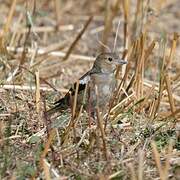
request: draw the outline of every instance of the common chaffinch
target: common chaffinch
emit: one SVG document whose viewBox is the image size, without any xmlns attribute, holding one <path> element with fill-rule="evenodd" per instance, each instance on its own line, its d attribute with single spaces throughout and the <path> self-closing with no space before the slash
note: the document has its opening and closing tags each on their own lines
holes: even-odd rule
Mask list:
<svg viewBox="0 0 180 180">
<path fill-rule="evenodd" d="M 122 65 L 127 63 L 127 62 L 121 59 L 120 59 L 118 55 L 114 53 L 102 53 L 97 56 L 91 69 L 86 73 L 79 79 L 79 83 L 76 82 L 69 90 L 69 92 L 62 98 L 54 103 L 54 107 L 47 111 L 47 114 L 50 115 L 58 111 L 62 111 L 67 109 L 73 106 L 74 97 L 75 97 L 76 88 L 78 88 L 77 99 L 77 109 L 79 109 L 82 105 L 83 104 L 84 109 L 88 112 L 90 112 L 90 116 L 94 116 L 96 111 L 97 105 L 100 111 L 100 112 L 105 113 L 107 109 L 110 100 L 116 87 L 116 80 L 114 72 L 115 72 L 117 64 L 118 65 Z"/>
</svg>

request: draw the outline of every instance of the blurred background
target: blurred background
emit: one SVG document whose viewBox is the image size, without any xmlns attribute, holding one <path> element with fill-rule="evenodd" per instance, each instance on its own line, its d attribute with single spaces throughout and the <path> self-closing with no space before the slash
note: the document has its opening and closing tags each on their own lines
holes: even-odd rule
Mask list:
<svg viewBox="0 0 180 180">
<path fill-rule="evenodd" d="M 136 39 L 140 38 L 140 33 L 146 31 L 149 44 L 153 40 L 158 41 L 163 35 L 168 39 L 172 39 L 173 33 L 178 32 L 180 28 L 179 17 L 179 10 L 180 4 L 178 0 L 173 0 L 169 1 L 165 0 L 149 1 L 122 1 L 114 0 L 110 1 L 106 0 L 90 1 L 85 0 L 79 1 L 63 1 L 58 0 L 46 1 L 25 1 L 21 0 L 17 1 L 10 1 L 1 1 L 1 6 L 0 13 L 1 17 L 0 24 L 3 41 L 1 42 L 2 48 L 6 48 L 8 52 L 7 60 L 1 60 L 1 79 L 9 82 L 13 80 L 15 84 L 27 83 L 30 75 L 25 69 L 19 78 L 15 71 L 20 71 L 15 68 L 18 63 L 33 71 L 39 68 L 40 76 L 49 81 L 54 80 L 52 83 L 58 87 L 67 86 L 69 81 L 74 81 L 84 73 L 91 65 L 91 60 L 101 52 L 103 48 L 102 43 L 107 45 L 111 51 L 113 51 L 116 32 L 118 28 L 118 37 L 116 43 L 116 50 L 121 56 L 125 49 L 128 49 Z M 75 39 L 80 33 L 90 17 L 93 17 L 85 31 L 72 48 L 72 55 L 65 63 L 61 63 L 63 58 Z M 30 55 L 26 52 L 28 48 L 32 51 Z M 60 51 L 57 54 L 48 52 Z M 74 67 L 69 69 L 69 65 Z M 117 26 L 120 21 L 119 29 Z M 179 49 L 176 55 L 179 55 Z M 154 48 L 158 49 L 158 45 Z M 109 51 L 106 47 L 105 51 Z M 3 28 L 6 31 L 3 33 Z"/>
<path fill-rule="evenodd" d="M 103 179 L 160 179 L 164 180 L 168 178 L 175 180 L 180 179 L 179 173 L 180 127 L 179 123 L 180 117 L 180 47 L 179 43 L 180 23 L 180 0 L 174 0 L 42 0 L 0 0 L 0 179 Z M 91 68 L 95 58 L 98 54 L 105 51 L 107 52 L 114 51 L 121 57 L 129 62 L 123 69 L 118 68 L 116 74 L 119 90 L 113 107 L 109 112 L 108 126 L 105 133 L 101 134 L 98 126 L 89 126 L 87 114 L 83 114 L 75 125 L 69 126 L 71 118 L 64 113 L 60 118 L 48 119 L 45 114 L 46 110 L 51 107 L 54 101 L 66 94 L 70 86 L 80 77 Z M 65 132 L 69 133 L 66 141 L 62 143 Z M 52 127 L 55 132 L 49 132 Z M 104 134 L 105 138 L 101 139 Z"/>
</svg>

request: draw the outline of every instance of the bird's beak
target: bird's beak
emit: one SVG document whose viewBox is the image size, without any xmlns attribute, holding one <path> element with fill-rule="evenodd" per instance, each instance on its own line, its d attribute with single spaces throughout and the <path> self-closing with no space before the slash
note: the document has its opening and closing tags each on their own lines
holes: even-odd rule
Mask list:
<svg viewBox="0 0 180 180">
<path fill-rule="evenodd" d="M 127 64 L 127 61 L 126 61 L 122 59 L 119 59 L 115 60 L 116 65 L 120 65 Z"/>
</svg>

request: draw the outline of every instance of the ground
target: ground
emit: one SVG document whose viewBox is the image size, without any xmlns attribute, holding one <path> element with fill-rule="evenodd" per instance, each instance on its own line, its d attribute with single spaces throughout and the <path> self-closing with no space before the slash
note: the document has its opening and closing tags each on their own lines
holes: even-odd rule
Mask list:
<svg viewBox="0 0 180 180">
<path fill-rule="evenodd" d="M 67 0 L 69 1 L 56 0 L 48 1 L 0 0 L 1 5 L 0 12 L 0 132 L 0 179 L 141 179 L 180 179 L 180 122 L 180 48 L 179 44 L 180 16 L 179 10 L 180 4 L 179 0 L 133 1 L 122 1 L 116 0 L 108 1 L 91 1 L 85 0 L 79 1 Z M 117 91 L 106 117 L 97 118 L 95 122 L 91 122 L 87 112 L 82 112 L 78 118 L 73 118 L 70 109 L 64 112 L 59 112 L 50 117 L 46 116 L 46 111 L 53 106 L 53 102 L 65 95 L 74 82 L 90 69 L 96 56 L 103 51 L 115 50 L 122 57 L 128 61 L 127 65 L 116 72 L 119 91 Z M 103 44 L 109 47 L 105 48 Z"/>
</svg>

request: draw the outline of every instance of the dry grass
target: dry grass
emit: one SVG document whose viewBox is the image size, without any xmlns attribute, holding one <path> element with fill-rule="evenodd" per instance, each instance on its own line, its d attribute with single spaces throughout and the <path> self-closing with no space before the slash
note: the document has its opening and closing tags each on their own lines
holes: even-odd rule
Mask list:
<svg viewBox="0 0 180 180">
<path fill-rule="evenodd" d="M 139 1 L 121 0 L 91 1 L 86 0 L 78 1 L 69 0 L 65 1 L 56 0 L 46 1 L 5 0 L 6 2 L 0 0 L 1 6 L 0 13 L 1 17 L 0 24 L 0 136 L 0 179 L 23 179 L 27 178 L 36 179 L 127 179 L 139 180 L 146 179 L 180 179 L 180 142 L 180 121 L 180 61 L 179 31 L 180 27 L 179 20 L 180 16 L 179 11 L 180 2 L 176 0 L 168 1 L 163 0 L 151 1 L 147 0 Z M 124 69 L 118 68 L 116 74 L 118 80 L 117 89 L 111 102 L 107 115 L 102 117 L 97 107 L 97 123 L 93 125 L 86 112 L 81 108 L 80 113 L 76 114 L 76 103 L 75 99 L 73 109 L 50 118 L 46 116 L 46 111 L 56 99 L 64 95 L 71 84 L 90 68 L 94 59 L 93 55 L 105 50 L 106 45 L 110 50 L 115 50 L 129 62 Z M 119 31 L 116 30 L 120 21 Z"/>
</svg>

